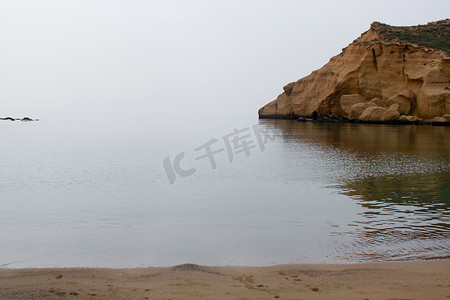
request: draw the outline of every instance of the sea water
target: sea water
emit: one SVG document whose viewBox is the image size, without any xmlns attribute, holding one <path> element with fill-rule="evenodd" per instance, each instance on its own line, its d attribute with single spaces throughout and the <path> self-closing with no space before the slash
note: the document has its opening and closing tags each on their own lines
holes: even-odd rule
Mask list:
<svg viewBox="0 0 450 300">
<path fill-rule="evenodd" d="M 141 113 L 133 116 L 45 116 L 38 122 L 0 122 L 0 266 L 16 268 L 29 267 L 130 267 L 165 266 L 187 263 L 211 265 L 266 265 L 296 263 L 344 263 L 428 259 L 450 257 L 450 127 L 302 122 L 288 120 L 259 120 L 255 114 L 204 114 L 162 115 Z"/>
</svg>

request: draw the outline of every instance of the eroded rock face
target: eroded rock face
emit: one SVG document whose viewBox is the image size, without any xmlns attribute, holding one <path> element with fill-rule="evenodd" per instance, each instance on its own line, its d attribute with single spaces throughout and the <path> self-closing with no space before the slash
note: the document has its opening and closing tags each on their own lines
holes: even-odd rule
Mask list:
<svg viewBox="0 0 450 300">
<path fill-rule="evenodd" d="M 377 105 L 371 102 L 364 102 L 362 103 L 358 103 L 353 105 L 349 114 L 348 117 L 349 120 L 353 120 L 360 119 L 360 116 L 370 107 L 377 107 Z"/>
<path fill-rule="evenodd" d="M 313 72 L 308 76 L 285 86 L 284 91 L 279 97 L 259 110 L 259 117 L 288 117 L 297 116 L 309 118 L 319 115 L 332 115 L 361 120 L 376 121 L 404 120 L 399 116 L 411 116 L 418 120 L 430 121 L 437 117 L 443 117 L 450 114 L 450 58 L 447 51 L 392 38 L 392 33 L 404 31 L 419 35 L 426 26 L 450 34 L 450 19 L 422 26 L 408 27 L 394 27 L 374 22 L 371 28 L 320 69 Z"/>
<path fill-rule="evenodd" d="M 354 94 L 350 95 L 345 95 L 341 96 L 340 101 L 339 100 L 341 108 L 344 110 L 346 116 L 347 116 L 352 112 L 354 105 L 359 104 L 363 104 L 367 102 L 368 101 L 361 96 L 362 95 L 357 94 Z"/>
</svg>

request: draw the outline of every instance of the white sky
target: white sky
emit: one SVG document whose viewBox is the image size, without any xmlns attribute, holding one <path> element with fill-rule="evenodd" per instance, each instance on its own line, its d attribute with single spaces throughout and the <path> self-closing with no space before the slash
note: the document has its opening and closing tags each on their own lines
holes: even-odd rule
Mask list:
<svg viewBox="0 0 450 300">
<path fill-rule="evenodd" d="M 374 20 L 393 25 L 416 25 L 447 18 L 450 11 L 450 1 L 331 1 L 257 0 L 226 1 L 180 0 L 141 1 L 135 0 L 79 0 L 75 1 L 57 0 L 0 0 L 0 116 L 12 115 L 18 117 L 29 115 L 33 117 L 60 112 L 108 114 L 142 112 L 171 113 L 210 112 L 254 112 L 281 93 L 283 85 L 307 75 L 324 64 L 367 29 Z"/>
</svg>

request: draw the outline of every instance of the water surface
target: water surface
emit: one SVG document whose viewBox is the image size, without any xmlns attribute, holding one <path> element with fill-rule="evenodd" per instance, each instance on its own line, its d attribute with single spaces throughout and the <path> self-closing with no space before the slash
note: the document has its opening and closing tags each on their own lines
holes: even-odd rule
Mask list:
<svg viewBox="0 0 450 300">
<path fill-rule="evenodd" d="M 259 120 L 253 115 L 192 115 L 166 117 L 142 114 L 135 116 L 104 118 L 89 116 L 71 119 L 55 116 L 45 117 L 34 123 L 0 122 L 0 265 L 10 267 L 62 267 L 77 266 L 120 267 L 165 266 L 188 262 L 211 265 L 266 265 L 290 263 L 335 263 L 443 258 L 450 256 L 450 129 L 442 127 L 319 123 L 303 123 L 286 120 Z M 168 157 L 172 161 L 182 151 L 186 154 L 180 165 L 184 169 L 196 169 L 192 175 L 178 178 L 170 184 L 162 162 Z M 230 134 L 231 145 L 235 128 L 242 131 L 236 145 L 246 140 L 252 148 L 229 156 L 223 137 Z M 214 155 L 215 170 L 207 158 L 196 160 L 204 152 L 194 151 L 212 139 L 217 140 L 210 148 L 221 151 Z M 263 138 L 270 137 L 262 146 L 258 142 L 253 125 L 257 125 Z"/>
</svg>

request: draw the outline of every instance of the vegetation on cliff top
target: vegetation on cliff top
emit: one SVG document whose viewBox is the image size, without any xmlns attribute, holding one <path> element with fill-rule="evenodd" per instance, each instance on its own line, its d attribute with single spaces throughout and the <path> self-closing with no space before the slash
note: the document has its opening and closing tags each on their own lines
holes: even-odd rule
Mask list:
<svg viewBox="0 0 450 300">
<path fill-rule="evenodd" d="M 450 19 L 435 22 L 431 22 L 425 25 L 411 26 L 391 26 L 383 23 L 375 22 L 372 24 L 372 28 L 380 34 L 384 39 L 399 42 L 406 42 L 429 47 L 445 51 L 450 56 Z"/>
</svg>

